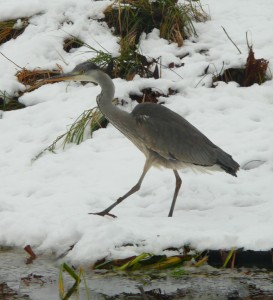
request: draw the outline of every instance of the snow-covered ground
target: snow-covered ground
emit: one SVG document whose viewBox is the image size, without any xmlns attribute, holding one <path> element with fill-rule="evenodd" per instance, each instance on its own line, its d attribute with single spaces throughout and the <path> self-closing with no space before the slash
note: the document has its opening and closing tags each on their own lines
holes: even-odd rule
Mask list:
<svg viewBox="0 0 273 300">
<path fill-rule="evenodd" d="M 0 122 L 0 245 L 24 246 L 30 244 L 36 252 L 50 250 L 61 253 L 71 245 L 76 244 L 67 256 L 74 261 L 94 261 L 105 256 L 119 258 L 146 252 L 159 253 L 167 247 L 178 247 L 189 243 L 198 249 L 214 249 L 236 247 L 257 250 L 269 250 L 273 244 L 273 80 L 246 88 L 239 87 L 234 83 L 221 83 L 215 88 L 209 88 L 210 74 L 200 83 L 201 76 L 208 65 L 210 73 L 221 70 L 224 61 L 226 67 L 242 66 L 246 60 L 248 52 L 245 36 L 247 31 L 253 45 L 256 58 L 268 58 L 272 70 L 273 36 L 273 2 L 269 0 L 231 0 L 227 1 L 203 0 L 203 7 L 210 13 L 211 21 L 195 24 L 199 37 L 186 41 L 182 49 L 159 38 L 157 29 L 144 37 L 141 43 L 142 53 L 156 58 L 162 55 L 162 64 L 179 63 L 178 55 L 191 54 L 183 59 L 184 66 L 175 69 L 175 73 L 167 69 L 162 68 L 162 79 L 156 80 L 136 78 L 130 82 L 115 78 L 116 96 L 130 102 L 124 109 L 131 111 L 135 104 L 128 100 L 130 91 L 139 91 L 145 87 L 154 87 L 165 92 L 169 87 L 179 90 L 178 94 L 162 99 L 166 106 L 182 115 L 243 166 L 249 161 L 258 160 L 265 161 L 259 166 L 255 165 L 249 170 L 240 169 L 237 178 L 218 172 L 210 174 L 196 173 L 191 170 L 180 170 L 183 183 L 172 219 L 167 217 L 174 189 L 175 181 L 172 171 L 153 169 L 147 174 L 140 191 L 113 210 L 118 219 L 87 214 L 103 210 L 135 184 L 142 171 L 144 156 L 134 145 L 112 126 L 96 131 L 92 139 L 88 139 L 78 146 L 72 144 L 63 151 L 60 144 L 58 154 L 47 153 L 35 162 L 31 162 L 33 157 L 52 142 L 58 135 L 62 134 L 81 112 L 96 105 L 95 98 L 101 89 L 90 84 L 82 86 L 78 83 L 60 83 L 44 86 L 21 97 L 20 101 L 28 106 L 24 109 L 3 113 Z M 117 56 L 119 47 L 118 40 L 106 26 L 96 21 L 110 1 L 70 0 L 49 1 L 31 0 L 14 0 L 1 2 L 0 20 L 31 16 L 30 24 L 21 36 L 0 46 L 0 51 L 21 67 L 32 68 L 54 68 L 58 63 L 68 72 L 77 64 L 95 55 L 83 47 L 67 54 L 62 48 L 62 41 L 70 34 L 80 37 L 88 44 L 98 49 L 102 47 Z M 14 75 L 19 68 L 0 55 L 0 90 L 10 93 L 24 89 Z M 225 28 L 242 52 L 241 55 L 228 39 L 221 26 Z M 200 55 L 200 50 L 207 50 Z"/>
</svg>

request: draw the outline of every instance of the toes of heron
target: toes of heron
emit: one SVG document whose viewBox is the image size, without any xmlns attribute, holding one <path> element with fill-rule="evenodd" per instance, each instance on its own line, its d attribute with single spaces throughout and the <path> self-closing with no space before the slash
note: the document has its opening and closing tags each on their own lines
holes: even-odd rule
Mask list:
<svg viewBox="0 0 273 300">
<path fill-rule="evenodd" d="M 117 218 L 118 217 L 113 214 L 103 211 L 102 212 L 94 213 L 90 213 L 88 214 L 98 215 L 104 217 L 105 215 L 109 216 L 113 218 Z"/>
</svg>

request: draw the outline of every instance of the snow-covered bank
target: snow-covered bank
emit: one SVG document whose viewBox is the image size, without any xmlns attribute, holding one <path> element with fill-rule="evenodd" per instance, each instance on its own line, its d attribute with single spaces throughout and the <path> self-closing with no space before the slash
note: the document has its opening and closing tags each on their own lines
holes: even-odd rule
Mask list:
<svg viewBox="0 0 273 300">
<path fill-rule="evenodd" d="M 66 129 L 83 110 L 94 106 L 99 89 L 90 84 L 83 86 L 77 83 L 61 83 L 44 86 L 22 97 L 21 101 L 29 106 L 25 109 L 4 113 L 0 123 L 0 244 L 23 246 L 30 244 L 38 250 L 54 250 L 62 253 L 72 244 L 77 244 L 69 254 L 70 259 L 77 261 L 94 261 L 105 256 L 111 257 L 125 257 L 145 251 L 157 253 L 170 246 L 178 247 L 188 243 L 199 249 L 241 247 L 254 250 L 266 250 L 273 247 L 273 220 L 272 216 L 273 196 L 273 81 L 268 81 L 260 86 L 256 85 L 246 88 L 240 88 L 234 83 L 221 83 L 214 89 L 207 87 L 210 75 L 198 84 L 206 67 L 210 64 L 210 71 L 220 71 L 224 62 L 227 67 L 234 67 L 244 64 L 248 53 L 245 37 L 246 30 L 250 33 L 256 57 L 268 59 L 272 70 L 273 36 L 272 1 L 222 1 L 210 0 L 202 5 L 208 4 L 211 20 L 205 23 L 196 24 L 199 37 L 185 42 L 181 49 L 159 38 L 156 29 L 141 44 L 142 53 L 156 57 L 161 56 L 164 63 L 178 60 L 177 55 L 190 52 L 183 60 L 184 65 L 172 71 L 164 69 L 162 79 L 146 83 L 162 90 L 171 86 L 180 92 L 165 99 L 166 106 L 182 115 L 204 133 L 215 143 L 229 153 L 242 165 L 252 160 L 266 161 L 261 166 L 247 171 L 241 170 L 236 179 L 224 173 L 198 174 L 186 169 L 180 172 L 183 182 L 173 218 L 167 218 L 174 188 L 174 177 L 171 171 L 152 169 L 144 180 L 141 190 L 115 209 L 118 219 L 88 215 L 88 212 L 96 212 L 108 206 L 131 187 L 139 178 L 145 157 L 120 133 L 111 125 L 94 133 L 94 137 L 77 146 L 73 145 L 55 155 L 48 153 L 32 164 L 30 160 Z M 66 71 L 95 54 L 83 48 L 76 49 L 72 54 L 62 50 L 62 40 L 70 33 L 80 37 L 97 49 L 100 45 L 114 54 L 118 53 L 117 39 L 107 27 L 90 18 L 99 16 L 109 1 L 59 1 L 55 3 L 30 0 L 14 0 L 1 7 L 0 20 L 33 15 L 29 25 L 21 36 L 0 46 L 0 51 L 22 67 L 35 68 L 54 68 L 58 62 Z M 15 80 L 16 67 L 3 57 L 0 57 L 1 80 L 0 89 L 11 93 L 24 87 Z M 144 79 L 137 78 L 130 82 L 115 78 L 116 96 L 128 100 L 128 92 L 141 90 L 146 85 Z M 241 50 L 240 55 L 224 33 L 221 26 L 225 28 Z M 134 106 L 130 101 L 126 108 L 129 112 Z M 208 50 L 201 55 L 199 50 Z M 64 22 L 72 19 L 73 24 Z M 129 243 L 136 246 L 122 246 Z"/>
</svg>

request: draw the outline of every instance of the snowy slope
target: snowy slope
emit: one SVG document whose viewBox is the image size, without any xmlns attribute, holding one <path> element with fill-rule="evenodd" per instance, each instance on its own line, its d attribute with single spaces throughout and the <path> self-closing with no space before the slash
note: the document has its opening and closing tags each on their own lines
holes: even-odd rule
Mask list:
<svg viewBox="0 0 273 300">
<path fill-rule="evenodd" d="M 144 251 L 158 253 L 168 247 L 179 247 L 187 243 L 199 249 L 214 249 L 236 247 L 257 250 L 271 249 L 273 245 L 273 147 L 273 81 L 268 81 L 261 86 L 256 85 L 246 88 L 239 87 L 234 83 L 221 83 L 214 89 L 208 87 L 211 80 L 210 74 L 200 82 L 205 69 L 210 64 L 209 72 L 221 71 L 223 61 L 227 67 L 242 66 L 246 60 L 248 52 L 244 33 L 249 32 L 256 57 L 268 59 L 272 70 L 273 37 L 272 0 L 235 0 L 225 1 L 207 0 L 202 3 L 211 16 L 210 22 L 195 24 L 199 36 L 185 42 L 185 46 L 180 48 L 160 38 L 156 29 L 142 39 L 141 48 L 144 54 L 154 57 L 162 56 L 162 64 L 181 62 L 176 56 L 191 53 L 182 60 L 185 65 L 172 71 L 164 68 L 161 80 L 135 78 L 131 83 L 120 79 L 113 80 L 116 86 L 116 96 L 130 102 L 124 109 L 131 111 L 135 104 L 129 101 L 129 93 L 147 87 L 154 87 L 164 91 L 170 87 L 179 90 L 178 94 L 162 99 L 168 107 L 182 115 L 243 166 L 249 161 L 260 160 L 266 162 L 249 170 L 240 170 L 237 178 L 221 173 L 206 174 L 185 170 L 180 172 L 183 181 L 173 218 L 167 218 L 175 183 L 173 173 L 169 170 L 152 169 L 146 177 L 140 191 L 112 211 L 119 218 L 101 217 L 87 214 L 104 209 L 133 186 L 140 176 L 144 162 L 144 156 L 120 133 L 111 125 L 96 132 L 93 139 L 89 139 L 78 146 L 72 144 L 64 150 L 60 147 L 56 155 L 48 153 L 32 164 L 31 159 L 47 146 L 70 125 L 81 112 L 96 105 L 95 98 L 101 89 L 90 84 L 83 86 L 77 83 L 61 83 L 44 86 L 21 97 L 20 101 L 27 105 L 25 109 L 4 113 L 0 122 L 0 245 L 24 246 L 29 243 L 37 251 L 53 250 L 60 253 L 76 242 L 75 248 L 68 254 L 72 261 L 94 261 L 106 256 L 118 258 L 130 256 Z M 118 41 L 107 27 L 96 21 L 110 1 L 69 0 L 56 1 L 14 0 L 1 3 L 0 21 L 19 17 L 32 16 L 30 24 L 21 36 L 0 46 L 0 51 L 21 67 L 34 68 L 54 68 L 59 63 L 65 71 L 71 70 L 76 64 L 95 56 L 84 47 L 67 54 L 62 48 L 62 41 L 70 34 L 76 35 L 95 48 L 103 47 L 115 55 L 119 52 Z M 18 83 L 14 75 L 19 68 L 0 55 L 0 90 L 11 93 L 26 88 Z M 223 31 L 222 25 L 243 53 L 238 53 Z M 200 55 L 200 50 L 207 50 Z"/>
</svg>

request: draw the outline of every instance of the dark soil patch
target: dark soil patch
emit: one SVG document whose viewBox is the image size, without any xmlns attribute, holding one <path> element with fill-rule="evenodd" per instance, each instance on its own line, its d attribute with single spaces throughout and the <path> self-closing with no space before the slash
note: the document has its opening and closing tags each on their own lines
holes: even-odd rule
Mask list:
<svg viewBox="0 0 273 300">
<path fill-rule="evenodd" d="M 72 49 L 76 49 L 81 47 L 84 43 L 80 40 L 74 37 L 69 37 L 71 38 L 66 38 L 63 43 L 63 48 L 66 52 L 70 52 Z"/>
</svg>

